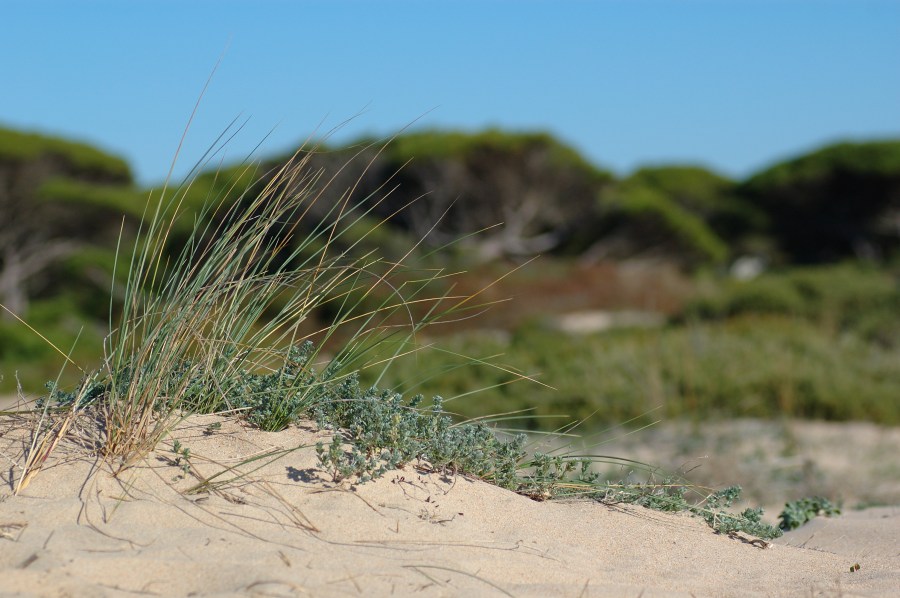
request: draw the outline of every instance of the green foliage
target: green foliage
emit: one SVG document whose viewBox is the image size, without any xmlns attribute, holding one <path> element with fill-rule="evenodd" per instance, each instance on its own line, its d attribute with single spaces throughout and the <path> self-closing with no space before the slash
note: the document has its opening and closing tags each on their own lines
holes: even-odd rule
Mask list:
<svg viewBox="0 0 900 598">
<path fill-rule="evenodd" d="M 759 417 L 763 418 L 784 417 L 875 421 L 883 424 L 900 423 L 900 348 L 874 343 L 856 333 L 835 331 L 804 319 L 786 316 L 746 315 L 724 321 L 673 326 L 662 330 L 624 330 L 580 337 L 535 327 L 521 329 L 507 342 L 475 334 L 460 335 L 441 344 L 454 354 L 471 355 L 505 368 L 481 367 L 469 360 L 444 353 L 423 351 L 395 362 L 383 383 L 409 392 L 440 393 L 450 398 L 484 387 L 478 401 L 453 403 L 455 410 L 470 418 L 518 411 L 519 425 L 534 429 L 554 430 L 561 424 L 560 414 L 597 426 L 633 420 L 636 425 L 662 418 Z M 536 377 L 553 388 L 531 385 L 525 392 L 508 372 L 514 369 Z"/>
<path fill-rule="evenodd" d="M 387 155 L 394 161 L 403 163 L 411 159 L 461 159 L 467 161 L 477 161 L 482 154 L 486 152 L 517 155 L 536 147 L 548 152 L 551 164 L 557 167 L 567 167 L 574 168 L 602 180 L 609 180 L 610 176 L 589 163 L 574 149 L 562 143 L 548 133 L 511 133 L 496 128 L 474 133 L 451 131 L 427 130 L 398 136 L 386 149 Z"/>
<path fill-rule="evenodd" d="M 706 217 L 716 212 L 727 199 L 734 186 L 734 182 L 704 168 L 695 166 L 662 166 L 640 168 L 628 178 L 629 183 L 655 189 L 689 211 Z"/>
<path fill-rule="evenodd" d="M 5 363 L 30 360 L 41 357 L 47 357 L 50 351 L 45 342 L 18 322 L 13 320 L 0 320 L 0 360 Z M 14 381 L 10 380 L 6 390 L 14 389 Z"/>
<path fill-rule="evenodd" d="M 140 217 L 146 207 L 147 199 L 147 192 L 139 191 L 123 185 L 102 185 L 65 178 L 53 178 L 43 183 L 37 191 L 37 198 L 42 200 L 73 204 L 81 206 L 91 206 L 114 209 L 119 220 L 125 214 Z"/>
<path fill-rule="evenodd" d="M 770 188 L 778 188 L 801 184 L 818 184 L 837 173 L 844 172 L 880 176 L 896 176 L 900 169 L 900 141 L 889 140 L 858 143 L 846 142 L 832 145 L 777 164 L 751 177 L 746 184 L 747 189 L 760 190 Z M 796 201 L 811 200 L 811 197 L 797 197 Z"/>
<path fill-rule="evenodd" d="M 58 408 L 67 408 L 73 406 L 77 401 L 79 406 L 87 406 L 106 397 L 110 386 L 95 375 L 83 376 L 77 385 L 68 390 L 55 381 L 49 381 L 44 385 L 48 393 L 37 400 L 37 407 L 41 409 L 48 405 Z"/>
<path fill-rule="evenodd" d="M 265 183 L 260 177 L 257 166 L 250 164 L 240 164 L 234 166 L 201 172 L 173 189 L 153 188 L 144 193 L 144 199 L 139 205 L 141 210 L 147 209 L 150 214 L 159 207 L 170 212 L 174 238 L 170 242 L 170 254 L 176 255 L 190 237 L 194 237 L 195 243 L 204 239 L 204 231 L 210 232 L 220 225 L 230 212 L 234 211 L 242 198 L 251 199 L 253 195 L 261 192 Z M 178 197 L 178 209 L 174 211 L 171 202 L 173 197 Z"/>
<path fill-rule="evenodd" d="M 180 441 L 176 439 L 173 443 L 172 452 L 176 455 L 173 464 L 181 469 L 183 475 L 188 475 L 191 470 L 190 458 L 191 456 L 189 448 L 181 445 Z"/>
<path fill-rule="evenodd" d="M 325 471 L 329 473 L 334 481 L 338 482 L 356 475 L 362 481 L 366 481 L 386 473 L 391 466 L 390 461 L 391 455 L 385 454 L 383 462 L 373 457 L 367 459 L 358 449 L 348 453 L 344 451 L 343 436 L 339 433 L 335 433 L 331 442 L 327 447 L 321 442 L 317 443 L 316 450 L 320 464 Z"/>
<path fill-rule="evenodd" d="M 715 492 L 707 498 L 706 508 L 702 509 L 695 508 L 691 511 L 705 519 L 717 532 L 731 534 L 742 532 L 764 539 L 770 539 L 782 536 L 781 530 L 762 522 L 763 508 L 747 508 L 738 515 L 728 513 L 725 509 L 729 508 L 740 496 L 742 489 L 738 486 L 732 486 Z"/>
<path fill-rule="evenodd" d="M 278 431 L 295 421 L 302 409 L 315 399 L 324 384 L 311 368 L 310 361 L 314 354 L 312 343 L 307 342 L 298 347 L 292 346 L 279 353 L 281 365 L 273 371 L 264 373 L 240 369 L 224 380 L 209 375 L 209 369 L 219 372 L 229 369 L 227 363 L 234 358 L 234 352 L 227 352 L 209 368 L 197 363 L 185 360 L 168 371 L 161 387 L 161 397 L 156 402 L 155 409 L 164 412 L 177 402 L 177 409 L 199 413 L 214 413 L 225 410 L 239 410 L 250 423 L 264 430 Z M 146 367 L 139 371 L 129 364 L 107 378 L 98 373 L 91 375 L 92 384 L 87 395 L 89 400 L 107 399 L 115 386 L 121 394 L 143 377 L 152 376 L 152 371 Z M 62 405 L 70 404 L 75 395 L 59 392 L 54 385 L 49 398 Z"/>
<path fill-rule="evenodd" d="M 640 249 L 662 251 L 679 256 L 694 265 L 703 263 L 716 264 L 723 262 L 729 254 L 728 247 L 708 226 L 704 221 L 662 193 L 650 187 L 634 184 L 625 184 L 617 192 L 610 203 L 618 213 L 612 218 L 620 218 L 628 229 L 632 242 L 640 244 Z"/>
<path fill-rule="evenodd" d="M 524 454 L 525 436 L 519 436 L 509 441 L 501 441 L 486 425 L 479 423 L 454 425 L 449 415 L 444 412 L 441 398 L 436 396 L 430 409 L 420 409 L 422 395 L 416 395 L 407 404 L 400 394 L 375 388 L 362 390 L 356 376 L 350 376 L 338 387 L 333 395 L 325 395 L 311 410 L 321 427 L 346 429 L 344 436 L 338 435 L 327 450 L 320 444 L 317 448 L 321 463 L 339 479 L 352 474 L 367 480 L 415 460 L 427 462 L 430 467 L 438 471 L 452 470 L 477 476 L 509 489 L 518 489 L 516 472 Z M 351 443 L 350 451 L 343 452 L 340 448 L 343 441 Z"/>
<path fill-rule="evenodd" d="M 611 486 L 609 499 L 667 512 L 688 512 L 706 521 L 717 533 L 732 534 L 741 532 L 767 540 L 782 536 L 781 530 L 761 521 L 763 510 L 759 508 L 748 508 L 740 513 L 734 513 L 727 510 L 740 498 L 742 491 L 741 486 L 731 486 L 711 493 L 700 503 L 691 503 L 685 497 L 688 487 L 673 480 L 666 480 L 661 484 Z"/>
<path fill-rule="evenodd" d="M 786 503 L 784 509 L 779 516 L 781 521 L 779 525 L 781 529 L 787 531 L 797 529 L 817 516 L 827 516 L 838 515 L 842 512 L 839 507 L 833 504 L 827 499 L 820 497 L 809 497 Z"/>
<path fill-rule="evenodd" d="M 216 405 L 204 405 L 205 410 L 214 412 L 225 406 L 247 410 L 247 420 L 265 430 L 279 430 L 284 428 L 296 419 L 303 408 L 313 401 L 324 391 L 323 386 L 328 378 L 320 380 L 312 368 L 311 360 L 315 354 L 313 344 L 307 341 L 299 347 L 291 346 L 285 352 L 284 361 L 281 367 L 270 373 L 241 372 L 225 387 L 221 389 L 220 403 Z M 208 388 L 205 393 L 201 390 L 196 395 L 202 405 L 202 397 L 216 389 Z"/>
<path fill-rule="evenodd" d="M 685 499 L 691 485 L 672 479 L 659 483 L 607 482 L 591 471 L 592 459 L 536 452 L 529 457 L 523 433 L 506 440 L 481 421 L 455 423 L 443 407 L 443 400 L 436 396 L 429 408 L 421 408 L 421 394 L 406 402 L 399 393 L 360 386 L 357 374 L 337 380 L 333 375 L 339 366 L 333 365 L 318 375 L 309 363 L 315 353 L 310 343 L 284 351 L 284 365 L 270 375 L 244 371 L 234 378 L 241 384 L 223 387 L 212 383 L 195 364 L 182 363 L 183 372 L 170 372 L 153 407 L 161 413 L 171 409 L 172 396 L 179 395 L 178 408 L 210 414 L 237 404 L 248 421 L 264 429 L 278 430 L 304 416 L 314 417 L 321 428 L 335 430 L 331 443 L 317 443 L 316 450 L 322 468 L 337 482 L 349 478 L 360 484 L 414 461 L 434 471 L 474 476 L 539 500 L 570 497 L 588 498 L 606 503 L 626 503 L 669 512 L 686 511 L 705 520 L 715 531 L 722 533 L 743 532 L 763 538 L 777 537 L 781 531 L 760 522 L 761 509 L 748 509 L 738 515 L 725 511 L 740 494 L 740 487 L 726 488 L 695 504 Z M 105 378 L 99 373 L 91 374 L 78 385 L 78 391 L 64 391 L 56 383 L 47 383 L 48 393 L 39 406 L 48 401 L 55 407 L 69 407 L 77 400 L 81 408 L 112 400 L 115 385 L 130 386 L 136 376 L 152 375 L 151 371 L 137 372 L 126 365 L 126 370 Z M 173 462 L 186 476 L 191 470 L 191 452 L 175 440 Z"/>
<path fill-rule="evenodd" d="M 681 263 L 691 268 L 706 265 L 721 265 L 734 254 L 754 251 L 767 244 L 758 238 L 765 225 L 765 217 L 760 211 L 737 195 L 735 183 L 708 170 L 695 166 L 660 166 L 639 169 L 626 179 L 600 194 L 599 201 L 603 228 L 625 248 L 617 251 L 625 257 L 635 253 L 648 253 Z"/>
<path fill-rule="evenodd" d="M 203 172 L 184 184 L 177 190 L 180 206 L 174 222 L 170 253 L 176 254 L 191 235 L 195 242 L 202 241 L 205 235 L 195 235 L 195 229 L 215 230 L 230 213 L 244 209 L 270 185 L 280 193 L 310 195 L 309 199 L 294 219 L 270 230 L 270 235 L 282 243 L 284 248 L 295 250 L 294 265 L 300 265 L 313 259 L 327 248 L 332 255 L 344 252 L 353 259 L 376 253 L 384 259 L 398 261 L 412 253 L 418 259 L 417 252 L 412 248 L 415 240 L 403 231 L 387 226 L 355 205 L 347 205 L 342 215 L 338 204 L 326 205 L 331 198 L 320 171 L 306 173 L 301 176 L 291 175 L 292 170 L 283 164 L 271 162 L 263 165 L 246 164 Z M 162 196 L 162 188 L 151 189 L 152 207 Z M 290 185 L 277 177 L 292 179 Z M 217 206 L 214 211 L 207 208 L 211 205 Z"/>
<path fill-rule="evenodd" d="M 602 495 L 602 502 L 632 504 L 655 510 L 666 512 L 687 512 L 702 519 L 716 532 L 726 534 L 745 533 L 766 540 L 782 536 L 782 530 L 760 521 L 764 511 L 760 508 L 748 508 L 740 513 L 733 513 L 728 510 L 741 496 L 742 490 L 740 486 L 732 486 L 713 492 L 697 503 L 691 502 L 686 497 L 687 493 L 694 488 L 675 479 L 666 479 L 661 483 L 631 484 L 607 484 L 602 488 L 597 487 L 596 496 Z"/>
<path fill-rule="evenodd" d="M 86 283 L 96 280 L 95 272 L 67 269 L 63 262 L 87 246 L 113 248 L 123 224 L 123 208 L 138 195 L 130 188 L 130 172 L 124 162 L 89 146 L 49 137 L 0 129 L 0 278 L 3 282 L 0 292 L 0 303 L 21 317 L 26 314 L 30 301 L 66 295 L 72 290 L 80 294 Z M 4 310 L 0 318 L 11 318 Z"/>
<path fill-rule="evenodd" d="M 59 376 L 61 355 L 43 339 L 16 321 L 0 321 L 0 392 L 7 393 L 15 391 L 19 382 L 27 392 L 39 388 L 47 379 Z M 66 353 L 70 352 L 74 361 L 82 363 L 96 361 L 102 358 L 103 330 L 91 323 L 86 323 L 80 315 L 81 307 L 72 296 L 33 301 L 25 315 L 27 321 L 47 339 Z M 80 375 L 76 368 L 65 368 L 61 375 L 61 383 L 68 384 L 76 382 Z"/>
<path fill-rule="evenodd" d="M 388 219 L 392 225 L 410 232 L 429 247 L 442 247 L 455 238 L 461 248 L 482 260 L 504 255 L 532 255 L 549 251 L 575 251 L 593 231 L 594 196 L 613 179 L 611 174 L 592 165 L 570 147 L 545 133 L 512 133 L 494 129 L 477 133 L 429 131 L 400 135 L 382 148 L 379 142 L 364 140 L 355 146 L 359 163 L 344 174 L 351 179 L 355 195 L 365 198 L 376 216 Z M 329 155 L 320 155 L 315 158 L 327 162 Z"/>
<path fill-rule="evenodd" d="M 741 196 L 764 211 L 770 222 L 770 234 L 774 236 L 786 258 L 795 263 L 819 263 L 836 261 L 852 257 L 881 260 L 890 258 L 900 247 L 900 238 L 895 225 L 900 189 L 900 140 L 859 143 L 840 143 L 778 164 L 748 179 L 739 189 Z"/>
<path fill-rule="evenodd" d="M 235 166 L 220 168 L 202 172 L 180 186 L 178 190 L 178 197 L 184 212 L 190 214 L 202 213 L 205 206 L 214 205 L 219 207 L 218 212 L 224 212 L 241 197 L 251 190 L 261 191 L 261 187 L 265 184 L 258 167 L 253 164 L 240 164 Z M 162 188 L 153 188 L 150 193 L 159 197 L 162 192 Z"/>
<path fill-rule="evenodd" d="M 341 247 L 358 254 L 367 254 L 377 249 L 383 255 L 388 259 L 398 260 L 411 253 L 418 262 L 421 257 L 415 247 L 415 238 L 407 232 L 398 228 L 384 225 L 372 216 L 362 216 L 345 227 L 340 238 L 333 241 Z"/>
<path fill-rule="evenodd" d="M 89 145 L 43 135 L 0 128 L 0 161 L 25 162 L 35 160 L 43 156 L 55 157 L 68 163 L 75 169 L 107 178 L 111 178 L 126 181 L 131 179 L 130 169 L 125 161 L 101 151 Z"/>
<path fill-rule="evenodd" d="M 756 207 L 736 194 L 736 183 L 702 167 L 676 165 L 640 168 L 625 181 L 626 185 L 652 189 L 700 220 L 723 242 L 727 240 L 731 254 L 756 251 L 759 241 L 758 236 L 765 230 L 766 216 Z"/>
<path fill-rule="evenodd" d="M 725 318 L 745 314 L 775 314 L 801 317 L 833 331 L 854 332 L 868 340 L 877 340 L 887 345 L 897 344 L 888 332 L 900 326 L 900 281 L 888 272 L 851 264 L 843 264 L 838 266 L 792 269 L 781 273 L 770 273 L 749 281 L 729 281 L 684 307 L 683 318 Z"/>
<path fill-rule="evenodd" d="M 806 306 L 803 296 L 795 286 L 768 275 L 752 281 L 730 281 L 725 287 L 705 296 L 692 300 L 685 308 L 681 317 L 706 319 L 731 317 L 747 313 L 789 315 L 802 315 Z"/>
</svg>

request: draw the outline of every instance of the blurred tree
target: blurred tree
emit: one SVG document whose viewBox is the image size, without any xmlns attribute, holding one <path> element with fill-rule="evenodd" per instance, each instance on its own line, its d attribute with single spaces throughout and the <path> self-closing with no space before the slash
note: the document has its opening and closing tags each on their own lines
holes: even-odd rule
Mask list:
<svg viewBox="0 0 900 598">
<path fill-rule="evenodd" d="M 747 180 L 739 189 L 742 195 L 765 212 L 770 220 L 771 232 L 788 261 L 819 264 L 848 258 L 885 259 L 900 250 L 900 140 L 859 143 L 840 143 L 773 166 Z"/>
<path fill-rule="evenodd" d="M 594 208 L 593 197 L 613 179 L 610 174 L 591 165 L 573 149 L 544 133 L 515 133 L 490 130 L 478 134 L 425 132 L 400 137 L 386 149 L 393 169 L 409 162 L 397 175 L 405 198 L 424 197 L 413 203 L 400 216 L 414 234 L 421 237 L 437 224 L 432 241 L 445 243 L 464 234 L 485 231 L 473 239 L 479 256 L 484 260 L 504 256 L 527 256 L 561 249 L 591 218 Z"/>
<path fill-rule="evenodd" d="M 482 260 L 506 256 L 525 256 L 564 249 L 592 220 L 595 194 L 613 179 L 610 174 L 589 164 L 573 149 L 544 133 L 513 133 L 489 130 L 478 133 L 427 131 L 402 135 L 386 143 L 364 139 L 343 150 L 317 152 L 311 164 L 322 168 L 331 184 L 318 203 L 319 210 L 330 210 L 348 200 L 348 205 L 364 204 L 374 217 L 387 218 L 391 223 L 431 246 L 441 246 L 465 237 L 463 242 Z"/>
<path fill-rule="evenodd" d="M 701 219 L 724 241 L 730 246 L 733 252 L 743 250 L 738 246 L 746 235 L 761 232 L 766 222 L 764 214 L 751 204 L 742 200 L 736 193 L 737 183 L 703 167 L 690 165 L 671 165 L 641 168 L 629 177 L 628 182 L 651 188 L 663 194 L 683 208 Z"/>
<path fill-rule="evenodd" d="M 601 215 L 599 239 L 587 254 L 588 258 L 603 256 L 622 258 L 637 255 L 650 256 L 680 263 L 684 267 L 692 268 L 702 265 L 717 265 L 736 254 L 750 251 L 748 239 L 761 230 L 765 219 L 760 212 L 736 196 L 734 182 L 702 167 L 689 165 L 674 165 L 641 168 L 600 195 L 599 203 Z"/>
<path fill-rule="evenodd" d="M 83 248 L 112 240 L 106 245 L 112 247 L 119 231 L 123 209 L 136 209 L 140 196 L 130 189 L 131 176 L 127 163 L 90 146 L 47 136 L 0 129 L 0 303 L 13 313 L 24 314 L 32 295 L 57 282 L 49 276 L 51 269 Z M 4 319 L 12 318 L 6 310 L 2 310 Z"/>
<path fill-rule="evenodd" d="M 728 245 L 713 231 L 703 217 L 681 205 L 665 192 L 638 179 L 628 178 L 608 192 L 601 194 L 599 202 L 601 213 L 599 238 L 585 254 L 584 259 L 591 260 L 603 257 L 618 259 L 640 256 L 674 262 L 685 268 L 691 269 L 703 265 L 715 265 L 723 263 L 729 255 Z"/>
</svg>

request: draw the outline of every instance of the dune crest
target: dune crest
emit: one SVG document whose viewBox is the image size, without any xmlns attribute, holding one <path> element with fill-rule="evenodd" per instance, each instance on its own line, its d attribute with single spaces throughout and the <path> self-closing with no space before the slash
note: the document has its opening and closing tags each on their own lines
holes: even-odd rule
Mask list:
<svg viewBox="0 0 900 598">
<path fill-rule="evenodd" d="M 137 466 L 112 477 L 108 465 L 70 441 L 60 447 L 24 492 L 13 497 L 10 477 L 17 467 L 5 467 L 0 495 L 0 596 L 114 596 L 137 592 L 152 595 L 278 596 L 411 595 L 434 596 L 775 596 L 804 595 L 887 596 L 900 585 L 897 549 L 900 532 L 900 509 L 879 509 L 815 522 L 765 548 L 714 533 L 700 520 L 625 506 L 608 506 L 593 502 L 538 502 L 467 477 L 419 472 L 411 466 L 358 486 L 334 483 L 317 465 L 314 443 L 329 436 L 309 426 L 295 426 L 278 433 L 259 432 L 218 416 L 193 416 Z M 25 441 L 24 432 L 5 425 L 1 453 L 13 459 Z M 262 457 L 231 470 L 199 488 L 194 472 L 208 477 L 253 457 Z M 174 438 L 191 451 L 187 461 L 171 450 Z"/>
</svg>

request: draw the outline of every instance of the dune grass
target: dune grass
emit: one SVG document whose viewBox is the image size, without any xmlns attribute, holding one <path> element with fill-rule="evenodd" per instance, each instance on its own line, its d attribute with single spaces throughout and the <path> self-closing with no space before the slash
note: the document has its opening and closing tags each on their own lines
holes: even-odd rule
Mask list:
<svg viewBox="0 0 900 598">
<path fill-rule="evenodd" d="M 308 169 L 313 146 L 301 149 L 274 173 L 263 173 L 261 191 L 241 194 L 236 202 L 212 193 L 196 213 L 184 213 L 191 182 L 149 198 L 131 250 L 119 247 L 117 267 L 127 272 L 122 306 L 110 305 L 110 333 L 103 343 L 104 357 L 98 369 L 83 368 L 80 383 L 71 391 L 54 384 L 35 412 L 34 434 L 15 491 L 23 490 L 75 422 L 89 422 L 95 448 L 119 473 L 143 459 L 185 418 L 194 413 L 226 413 L 266 430 L 278 430 L 306 417 L 335 432 L 332 444 L 317 446 L 321 466 L 337 480 L 364 481 L 411 462 L 429 470 L 474 476 L 537 499 L 572 497 L 641 504 L 655 509 L 693 512 L 721 532 L 743 531 L 763 538 L 778 535 L 778 530 L 760 522 L 760 511 L 750 509 L 736 516 L 725 511 L 741 492 L 735 487 L 716 492 L 695 487 L 683 480 L 663 478 L 651 466 L 613 457 L 592 457 L 573 453 L 570 445 L 541 452 L 544 442 L 529 444 L 525 436 L 496 428 L 521 416 L 515 413 L 455 422 L 438 396 L 426 407 L 423 396 L 409 397 L 376 387 L 397 359 L 424 350 L 417 337 L 424 327 L 481 311 L 480 292 L 463 296 L 452 295 L 451 274 L 440 269 L 422 269 L 415 261 L 415 245 L 399 260 L 386 260 L 371 251 L 358 252 L 359 229 L 381 197 L 356 198 L 351 187 L 335 205 L 317 206 L 331 180 L 326 173 Z M 613 483 L 592 472 L 592 465 L 609 461 L 647 472 L 647 483 Z M 486 368 L 502 375 L 492 386 L 533 378 L 489 359 L 463 359 L 464 367 Z M 188 217 L 196 222 L 186 241 L 172 251 L 173 230 Z M 325 307 L 332 316 L 330 326 L 309 330 L 311 316 Z M 248 163 L 243 170 L 230 169 L 226 175 L 243 182 L 255 167 Z M 554 440 L 574 434 L 576 426 L 568 424 L 549 437 Z M 209 187 L 228 190 L 228 180 Z M 374 383 L 362 387 L 360 374 Z M 688 493 L 697 493 L 697 501 L 687 501 Z M 176 451 L 186 463 L 189 453 Z M 352 228 L 355 240 L 344 239 Z"/>
<path fill-rule="evenodd" d="M 394 274 L 408 267 L 403 263 L 387 263 L 372 254 L 354 255 L 351 249 L 331 252 L 348 227 L 365 216 L 360 204 L 351 205 L 349 192 L 341 204 L 328 207 L 327 219 L 312 226 L 313 233 L 296 239 L 295 232 L 328 183 L 321 172 L 311 173 L 306 168 L 311 151 L 302 149 L 272 177 L 261 193 L 227 204 L 212 196 L 194 217 L 198 223 L 179 252 L 170 256 L 168 242 L 177 221 L 182 217 L 180 201 L 191 185 L 151 200 L 134 248 L 127 261 L 126 300 L 104 348 L 106 356 L 101 369 L 86 374 L 80 391 L 72 394 L 51 387 L 51 399 L 58 404 L 96 403 L 102 414 L 103 454 L 128 462 L 150 451 L 183 414 L 241 410 L 261 429 L 281 429 L 312 405 L 328 380 L 335 379 L 351 368 L 387 366 L 391 359 L 375 349 L 389 340 L 393 346 L 411 346 L 417 329 L 462 308 L 471 297 L 421 296 L 430 281 L 445 275 L 439 271 L 419 273 L 418 279 L 393 283 Z M 311 337 L 323 345 L 341 329 L 350 328 L 349 339 L 332 358 L 320 377 L 312 375 L 310 365 L 317 355 Z M 308 332 L 302 328 L 313 311 L 330 304 L 335 320 L 325 329 Z M 399 324 L 412 303 L 427 303 L 431 310 L 425 320 Z M 376 294 L 379 298 L 374 310 L 365 301 Z"/>
</svg>

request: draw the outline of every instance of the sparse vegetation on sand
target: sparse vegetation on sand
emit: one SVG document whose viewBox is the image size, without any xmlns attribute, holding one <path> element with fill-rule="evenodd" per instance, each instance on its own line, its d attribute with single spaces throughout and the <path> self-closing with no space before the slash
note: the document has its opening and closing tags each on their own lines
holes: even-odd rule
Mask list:
<svg viewBox="0 0 900 598">
<path fill-rule="evenodd" d="M 379 222 L 368 219 L 374 199 L 355 200 L 352 187 L 333 205 L 317 206 L 315 223 L 300 225 L 330 183 L 325 172 L 307 168 L 312 149 L 300 151 L 259 189 L 248 191 L 235 203 L 223 204 L 212 190 L 194 214 L 185 211 L 192 182 L 150 198 L 132 251 L 119 250 L 117 268 L 126 270 L 121 310 L 110 306 L 110 333 L 104 343 L 104 359 L 99 369 L 85 369 L 80 383 L 70 391 L 50 383 L 48 395 L 35 410 L 35 433 L 15 490 L 22 491 L 69 429 L 90 430 L 93 448 L 121 472 L 145 457 L 183 418 L 196 413 L 228 413 L 264 430 L 279 430 L 305 417 L 334 432 L 332 443 L 317 446 L 321 466 L 336 480 L 362 482 L 410 462 L 429 470 L 474 476 L 536 499 L 580 497 L 611 503 L 630 503 L 667 511 L 687 511 L 703 518 L 719 533 L 743 532 L 766 539 L 780 535 L 780 530 L 761 522 L 761 509 L 747 509 L 737 515 L 726 511 L 740 495 L 739 486 L 711 492 L 682 480 L 663 478 L 649 466 L 624 459 L 576 455 L 565 448 L 542 452 L 522 435 L 498 429 L 496 424 L 517 418 L 517 413 L 456 422 L 437 396 L 427 406 L 423 396 L 408 397 L 376 386 L 398 357 L 422 351 L 416 336 L 425 326 L 482 310 L 477 293 L 458 297 L 447 291 L 431 294 L 437 280 L 445 290 L 451 273 L 411 263 L 412 249 L 399 259 L 386 260 L 373 251 L 356 252 L 368 234 L 358 227 Z M 648 472 L 646 483 L 617 483 L 600 477 L 591 466 L 610 461 Z M 466 367 L 491 369 L 504 374 L 501 384 L 530 378 L 486 359 L 470 360 Z M 333 319 L 327 328 L 308 329 L 311 311 L 324 307 Z M 187 217 L 195 223 L 173 256 L 170 243 Z M 244 185 L 252 164 L 227 174 Z M 187 472 L 191 455 L 179 445 L 174 452 Z M 570 436 L 575 425 L 558 429 L 553 438 Z M 229 189 L 230 179 L 208 188 Z M 360 373 L 376 382 L 361 385 Z"/>
<path fill-rule="evenodd" d="M 785 508 L 779 516 L 781 521 L 779 526 L 782 530 L 789 531 L 800 527 L 815 517 L 820 515 L 827 516 L 838 515 L 842 512 L 839 507 L 831 503 L 828 499 L 821 497 L 807 497 L 805 498 L 790 502 L 785 504 Z"/>
</svg>

